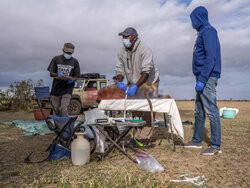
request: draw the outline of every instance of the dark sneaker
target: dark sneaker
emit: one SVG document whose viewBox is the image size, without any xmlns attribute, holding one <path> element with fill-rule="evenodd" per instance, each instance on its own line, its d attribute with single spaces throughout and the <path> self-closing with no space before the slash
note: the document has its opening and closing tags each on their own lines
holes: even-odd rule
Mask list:
<svg viewBox="0 0 250 188">
<path fill-rule="evenodd" d="M 185 143 L 183 147 L 186 148 L 198 148 L 196 149 L 202 148 L 202 145 L 199 145 L 191 141 L 187 142 L 186 145 Z"/>
<path fill-rule="evenodd" d="M 210 147 L 201 152 L 201 155 L 205 155 L 209 156 L 219 154 L 223 152 L 219 149 L 217 149 Z"/>
</svg>

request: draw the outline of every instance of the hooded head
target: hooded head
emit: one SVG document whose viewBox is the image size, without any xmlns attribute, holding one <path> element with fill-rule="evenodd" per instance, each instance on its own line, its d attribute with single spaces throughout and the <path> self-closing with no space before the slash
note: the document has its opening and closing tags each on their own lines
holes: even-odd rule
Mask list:
<svg viewBox="0 0 250 188">
<path fill-rule="evenodd" d="M 199 31 L 202 26 L 204 26 L 209 25 L 208 16 L 208 12 L 206 8 L 202 6 L 198 6 L 200 7 L 195 8 L 190 15 L 191 21 L 194 28 L 198 31 Z"/>
</svg>

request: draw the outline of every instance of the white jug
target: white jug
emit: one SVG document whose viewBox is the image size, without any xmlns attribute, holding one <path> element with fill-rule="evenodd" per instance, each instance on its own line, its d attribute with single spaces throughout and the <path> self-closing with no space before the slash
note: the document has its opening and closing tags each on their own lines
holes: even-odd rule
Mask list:
<svg viewBox="0 0 250 188">
<path fill-rule="evenodd" d="M 73 141 L 71 145 L 71 157 L 73 165 L 83 165 L 89 162 L 90 156 L 90 144 L 88 140 L 83 137 L 86 134 L 81 132 L 76 132 L 77 138 L 74 140 Z"/>
</svg>

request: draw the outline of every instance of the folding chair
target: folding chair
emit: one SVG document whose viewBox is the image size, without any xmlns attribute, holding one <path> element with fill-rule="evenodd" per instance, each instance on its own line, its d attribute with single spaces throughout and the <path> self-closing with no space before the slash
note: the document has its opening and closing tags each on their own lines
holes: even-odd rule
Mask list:
<svg viewBox="0 0 250 188">
<path fill-rule="evenodd" d="M 35 89 L 36 101 L 47 125 L 49 129 L 53 131 L 56 135 L 52 142 L 52 144 L 48 147 L 46 151 L 51 150 L 49 151 L 53 151 L 58 144 L 62 145 L 66 149 L 70 150 L 70 145 L 74 137 L 74 133 L 77 132 L 84 131 L 86 127 L 83 126 L 84 121 L 80 121 L 76 126 L 74 125 L 76 120 L 77 120 L 78 116 L 68 117 L 60 117 L 56 115 L 52 115 L 47 118 L 43 112 L 42 107 L 41 100 L 47 99 L 49 102 L 54 112 L 55 112 L 54 107 L 51 101 L 51 95 L 50 97 L 49 87 L 35 87 Z M 93 138 L 91 144 L 91 154 L 95 151 L 96 145 L 96 135 L 94 130 L 92 127 L 88 127 L 93 135 Z M 29 159 L 33 152 L 32 152 L 26 157 L 25 162 L 28 163 L 35 163 L 30 161 L 30 159 Z M 51 156 L 48 156 L 47 158 L 43 160 L 37 162 L 42 162 L 48 160 L 50 160 Z"/>
</svg>

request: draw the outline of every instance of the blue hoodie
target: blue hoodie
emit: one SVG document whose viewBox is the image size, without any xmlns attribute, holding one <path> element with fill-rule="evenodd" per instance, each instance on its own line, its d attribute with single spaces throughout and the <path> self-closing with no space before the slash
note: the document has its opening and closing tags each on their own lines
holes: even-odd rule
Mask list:
<svg viewBox="0 0 250 188">
<path fill-rule="evenodd" d="M 193 10 L 190 16 L 192 22 L 192 26 L 198 31 L 198 34 L 194 48 L 193 57 L 192 67 L 193 69 L 193 73 L 196 77 L 197 80 L 201 82 L 206 83 L 209 77 L 215 77 L 220 78 L 221 70 L 221 60 L 220 43 L 218 38 L 216 29 L 210 25 L 209 21 L 208 20 L 208 13 L 205 7 L 199 6 Z"/>
</svg>

